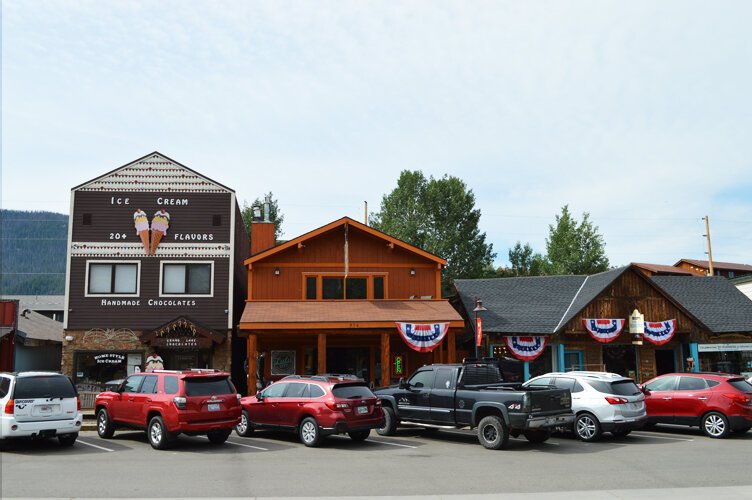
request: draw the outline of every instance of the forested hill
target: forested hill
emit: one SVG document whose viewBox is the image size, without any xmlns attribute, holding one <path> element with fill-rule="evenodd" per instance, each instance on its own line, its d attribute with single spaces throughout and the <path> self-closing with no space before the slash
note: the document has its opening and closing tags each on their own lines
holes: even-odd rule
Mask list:
<svg viewBox="0 0 752 500">
<path fill-rule="evenodd" d="M 0 248 L 0 293 L 11 295 L 63 295 L 65 291 L 66 251 L 68 228 L 68 215 L 50 212 L 4 210 L 0 212 L 0 236 L 2 244 Z"/>
</svg>

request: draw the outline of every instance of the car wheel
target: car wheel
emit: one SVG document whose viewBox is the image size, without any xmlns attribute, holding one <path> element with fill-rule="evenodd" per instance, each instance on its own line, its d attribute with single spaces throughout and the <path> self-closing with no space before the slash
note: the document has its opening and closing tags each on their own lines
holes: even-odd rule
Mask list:
<svg viewBox="0 0 752 500">
<path fill-rule="evenodd" d="M 531 443 L 537 444 L 542 443 L 548 440 L 550 436 L 550 432 L 542 430 L 534 430 L 532 431 L 525 431 L 524 434 L 525 438 Z"/>
<path fill-rule="evenodd" d="M 362 430 L 364 431 L 359 431 L 349 432 L 348 434 L 350 438 L 354 441 L 363 441 L 368 438 L 370 434 L 370 430 Z"/>
<path fill-rule="evenodd" d="M 227 440 L 231 433 L 231 429 L 226 429 L 224 430 L 214 430 L 207 433 L 207 437 L 212 444 L 222 444 Z"/>
<path fill-rule="evenodd" d="M 612 431 L 612 435 L 621 438 L 628 436 L 631 432 L 631 429 L 623 429 L 625 430 L 620 430 Z"/>
<path fill-rule="evenodd" d="M 299 436 L 304 445 L 308 447 L 314 447 L 319 445 L 322 439 L 322 437 L 316 420 L 311 417 L 306 417 L 301 423 L 299 427 Z"/>
<path fill-rule="evenodd" d="M 395 433 L 398 422 L 394 410 L 390 407 L 383 407 L 384 421 L 382 426 L 376 429 L 378 434 L 384 436 L 390 436 Z"/>
<path fill-rule="evenodd" d="M 61 446 L 68 447 L 72 446 L 75 442 L 78 436 L 78 433 L 71 433 L 67 434 L 58 435 L 58 439 Z"/>
<path fill-rule="evenodd" d="M 496 450 L 505 448 L 508 442 L 509 436 L 509 432 L 502 418 L 494 415 L 483 417 L 478 426 L 478 438 L 480 443 L 486 448 Z"/>
<path fill-rule="evenodd" d="M 716 412 L 710 412 L 702 418 L 701 427 L 702 430 L 705 435 L 712 438 L 723 438 L 727 436 L 730 431 L 727 418 L 723 414 Z"/>
<path fill-rule="evenodd" d="M 112 422 L 106 409 L 102 407 L 97 413 L 97 430 L 98 434 L 101 438 L 108 439 L 114 435 L 115 429 L 114 423 Z"/>
<path fill-rule="evenodd" d="M 582 441 L 591 442 L 596 441 L 600 438 L 601 432 L 600 424 L 597 418 L 593 415 L 589 413 L 583 413 L 578 415 L 575 421 L 574 426 L 575 433 Z"/>
<path fill-rule="evenodd" d="M 254 428 L 252 423 L 250 420 L 248 412 L 243 409 L 240 422 L 236 425 L 235 430 L 237 434 L 242 437 L 248 437 L 254 432 Z"/>
<path fill-rule="evenodd" d="M 150 421 L 147 428 L 147 435 L 149 442 L 154 449 L 166 449 L 174 439 L 174 436 L 168 432 L 163 420 L 160 416 L 155 416 Z"/>
</svg>

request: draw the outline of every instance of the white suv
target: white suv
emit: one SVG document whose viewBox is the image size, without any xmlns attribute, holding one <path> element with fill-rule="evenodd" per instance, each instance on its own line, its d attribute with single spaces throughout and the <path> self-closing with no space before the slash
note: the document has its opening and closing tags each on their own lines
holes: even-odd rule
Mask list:
<svg viewBox="0 0 752 500">
<path fill-rule="evenodd" d="M 569 389 L 572 394 L 572 410 L 575 415 L 573 430 L 582 441 L 594 441 L 599 439 L 603 432 L 610 432 L 617 437 L 624 437 L 633 430 L 643 427 L 647 420 L 647 415 L 644 395 L 634 381 L 619 374 L 602 372 L 571 371 L 562 373 L 558 372 L 546 374 L 529 380 L 523 386 L 551 386 Z"/>
<path fill-rule="evenodd" d="M 80 411 L 80 403 L 74 385 L 68 377 L 56 372 L 21 372 L 17 373 L 0 373 L 0 439 L 57 437 L 62 446 L 71 446 L 75 442 L 82 424 L 82 415 Z"/>
</svg>

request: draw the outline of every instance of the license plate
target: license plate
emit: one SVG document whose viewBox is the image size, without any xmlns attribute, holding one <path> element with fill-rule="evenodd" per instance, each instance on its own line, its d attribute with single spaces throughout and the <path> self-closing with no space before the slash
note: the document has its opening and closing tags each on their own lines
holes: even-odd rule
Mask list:
<svg viewBox="0 0 752 500">
<path fill-rule="evenodd" d="M 368 407 L 366 406 L 360 406 L 356 408 L 356 413 L 360 415 L 363 414 L 367 414 L 368 412 Z"/>
<path fill-rule="evenodd" d="M 220 404 L 218 403 L 211 403 L 209 404 L 208 405 L 208 411 L 219 411 L 220 409 Z"/>
<path fill-rule="evenodd" d="M 41 405 L 38 407 L 40 413 L 51 413 L 52 411 L 52 406 L 50 405 Z"/>
</svg>

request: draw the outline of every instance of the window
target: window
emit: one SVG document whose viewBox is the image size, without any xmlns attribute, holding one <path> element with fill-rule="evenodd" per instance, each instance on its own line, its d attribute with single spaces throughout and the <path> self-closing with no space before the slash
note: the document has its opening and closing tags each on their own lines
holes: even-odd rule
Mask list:
<svg viewBox="0 0 752 500">
<path fill-rule="evenodd" d="M 384 293 L 384 276 L 377 276 L 373 278 L 373 298 L 377 300 L 383 299 L 385 298 Z"/>
<path fill-rule="evenodd" d="M 604 394 L 609 394 L 625 396 L 634 396 L 640 394 L 640 390 L 632 380 L 623 380 L 611 382 L 592 380 L 587 380 L 587 383 L 593 387 L 597 391 Z"/>
<path fill-rule="evenodd" d="M 553 379 L 554 384 L 556 388 L 563 389 L 567 389 L 571 392 L 575 392 L 574 391 L 575 380 L 571 378 L 565 377 L 558 377 Z"/>
<path fill-rule="evenodd" d="M 162 276 L 162 295 L 213 295 L 213 290 L 212 283 L 213 263 L 163 263 Z"/>
<path fill-rule="evenodd" d="M 290 383 L 284 395 L 285 398 L 304 398 L 308 397 L 308 384 L 302 383 Z"/>
<path fill-rule="evenodd" d="M 314 276 L 307 276 L 306 279 L 306 300 L 315 300 L 317 297 L 317 278 Z"/>
<path fill-rule="evenodd" d="M 672 376 L 660 378 L 646 385 L 647 389 L 652 392 L 673 391 L 676 386 L 676 382 L 678 377 Z"/>
<path fill-rule="evenodd" d="M 322 299 L 344 299 L 344 278 L 326 277 L 322 279 Z"/>
<path fill-rule="evenodd" d="M 178 394 L 178 377 L 174 376 L 165 376 L 164 379 L 164 390 L 165 394 Z"/>
<path fill-rule="evenodd" d="M 138 287 L 138 279 L 140 264 L 134 263 L 90 262 L 87 269 L 87 296 L 95 295 L 124 295 L 137 296 L 139 292 Z"/>
<path fill-rule="evenodd" d="M 680 377 L 678 389 L 680 391 L 686 391 L 705 390 L 707 387 L 705 380 L 701 378 L 693 377 L 684 377 Z"/>
<path fill-rule="evenodd" d="M 305 274 L 304 278 L 303 293 L 305 300 L 315 300 L 319 299 L 328 300 L 382 300 L 386 298 L 386 276 L 382 275 L 376 276 L 363 275 L 361 272 L 350 275 L 346 278 L 342 275 L 336 276 L 318 276 Z"/>
<path fill-rule="evenodd" d="M 555 385 L 551 377 L 540 377 L 530 381 L 527 385 L 531 387 L 549 387 Z"/>
<path fill-rule="evenodd" d="M 316 385 L 310 385 L 310 397 L 313 398 L 317 398 L 325 395 L 325 394 L 324 390 L 320 387 Z"/>
<path fill-rule="evenodd" d="M 10 385 L 10 379 L 5 377 L 0 377 L 0 398 L 4 397 L 8 394 Z"/>
<path fill-rule="evenodd" d="M 145 394 L 157 394 L 157 388 L 158 376 L 146 376 L 142 385 L 139 392 Z"/>
<path fill-rule="evenodd" d="M 346 293 L 345 295 L 346 299 L 355 299 L 353 300 L 362 299 L 367 299 L 367 278 L 363 277 L 350 277 L 346 279 Z"/>
<path fill-rule="evenodd" d="M 137 393 L 142 381 L 145 377 L 141 375 L 136 375 L 128 378 L 124 387 L 124 392 L 129 393 Z"/>
<path fill-rule="evenodd" d="M 266 398 L 274 398 L 281 397 L 287 387 L 288 383 L 278 383 L 273 384 L 263 391 L 263 396 Z"/>
<path fill-rule="evenodd" d="M 446 368 L 441 368 L 437 370 L 433 386 L 433 388 L 440 389 L 452 389 L 452 380 L 453 370 Z"/>
<path fill-rule="evenodd" d="M 409 383 L 412 387 L 420 388 L 424 387 L 428 388 L 432 386 L 434 377 L 434 372 L 431 370 L 424 370 L 416 373 L 410 378 Z"/>
<path fill-rule="evenodd" d="M 13 393 L 13 399 L 62 398 L 69 398 L 76 397 L 76 392 L 72 383 L 68 377 L 61 375 L 56 375 L 48 376 L 17 377 L 15 387 Z"/>
<path fill-rule="evenodd" d="M 332 393 L 335 397 L 345 399 L 361 399 L 374 397 L 374 395 L 366 385 L 362 383 L 352 383 L 348 384 L 341 384 L 335 385 L 332 389 Z"/>
<path fill-rule="evenodd" d="M 232 394 L 234 390 L 227 377 L 188 377 L 184 379 L 185 392 L 186 396 L 212 396 L 217 395 Z"/>
</svg>

